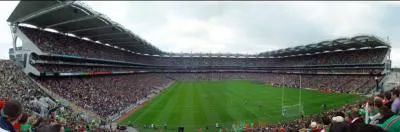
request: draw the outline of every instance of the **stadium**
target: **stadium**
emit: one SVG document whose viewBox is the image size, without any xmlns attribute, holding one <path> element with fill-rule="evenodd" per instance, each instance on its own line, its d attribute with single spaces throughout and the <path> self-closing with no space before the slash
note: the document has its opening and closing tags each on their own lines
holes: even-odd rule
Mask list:
<svg viewBox="0 0 400 132">
<path fill-rule="evenodd" d="M 381 38 L 371 35 L 361 35 L 342 38 L 335 38 L 317 43 L 305 44 L 272 51 L 250 54 L 216 53 L 173 53 L 162 51 L 123 26 L 105 15 L 94 10 L 82 1 L 20 1 L 7 20 L 11 30 L 13 48 L 9 49 L 9 60 L 0 61 L 2 85 L 0 109 L 4 108 L 1 114 L 13 113 L 0 119 L 0 128 L 10 131 L 15 128 L 2 127 L 1 121 L 6 120 L 17 120 L 19 116 L 26 117 L 25 121 L 19 120 L 20 124 L 25 124 L 27 119 L 36 120 L 31 129 L 40 132 L 62 129 L 72 131 L 224 131 L 266 132 L 273 131 L 320 131 L 328 129 L 335 130 L 342 122 L 348 126 L 348 131 L 356 132 L 366 130 L 396 132 L 400 129 L 400 105 L 392 105 L 400 102 L 396 71 L 391 68 L 391 45 Z M 20 101 L 20 106 L 10 111 L 7 106 L 15 104 Z"/>
</svg>

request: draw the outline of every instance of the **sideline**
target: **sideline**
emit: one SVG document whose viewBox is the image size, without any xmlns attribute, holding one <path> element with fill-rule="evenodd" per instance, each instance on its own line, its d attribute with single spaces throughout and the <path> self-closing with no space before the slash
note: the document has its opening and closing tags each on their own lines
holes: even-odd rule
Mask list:
<svg viewBox="0 0 400 132">
<path fill-rule="evenodd" d="M 148 99 L 144 101 L 139 105 L 135 107 L 127 112 L 124 113 L 121 117 L 114 121 L 114 123 L 120 124 L 118 123 L 120 123 L 138 110 L 142 108 L 150 102 L 152 101 L 166 90 L 173 84 L 175 83 L 174 81 L 170 83 L 164 87 L 161 91 L 156 94 L 155 94 Z"/>
</svg>

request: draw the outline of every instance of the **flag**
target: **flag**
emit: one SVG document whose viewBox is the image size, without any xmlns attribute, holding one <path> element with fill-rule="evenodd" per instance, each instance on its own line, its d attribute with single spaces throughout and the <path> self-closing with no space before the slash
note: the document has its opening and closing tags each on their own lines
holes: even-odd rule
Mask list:
<svg viewBox="0 0 400 132">
<path fill-rule="evenodd" d="M 364 112 L 365 110 L 365 123 L 368 124 L 369 122 L 369 111 L 368 110 L 369 104 L 367 101 L 365 108 Z"/>
</svg>

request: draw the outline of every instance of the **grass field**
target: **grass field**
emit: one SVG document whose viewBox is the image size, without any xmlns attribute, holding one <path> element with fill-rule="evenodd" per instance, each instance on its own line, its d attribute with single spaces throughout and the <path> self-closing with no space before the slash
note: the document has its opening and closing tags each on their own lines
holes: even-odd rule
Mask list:
<svg viewBox="0 0 400 132">
<path fill-rule="evenodd" d="M 280 122 L 284 120 L 281 114 L 282 98 L 282 88 L 278 88 L 268 85 L 249 81 L 232 80 L 228 81 L 216 81 L 176 82 L 172 85 L 160 95 L 134 113 L 126 119 L 121 122 L 121 124 L 134 124 L 141 131 L 153 131 L 155 130 L 143 129 L 144 124 L 148 125 L 151 124 L 162 125 L 167 124 L 170 131 L 177 131 L 177 126 L 184 126 L 186 131 L 196 131 L 197 128 L 204 128 L 207 126 L 212 129 L 217 122 L 224 127 L 231 128 L 231 124 L 241 121 L 263 121 L 271 124 Z M 302 102 L 305 114 L 308 115 L 320 112 L 322 104 L 327 104 L 329 108 L 339 107 L 344 104 L 353 102 L 364 97 L 345 94 L 328 94 L 315 91 L 302 89 Z M 291 88 L 285 88 L 284 105 L 290 105 L 297 104 L 299 100 L 299 89 Z"/>
</svg>

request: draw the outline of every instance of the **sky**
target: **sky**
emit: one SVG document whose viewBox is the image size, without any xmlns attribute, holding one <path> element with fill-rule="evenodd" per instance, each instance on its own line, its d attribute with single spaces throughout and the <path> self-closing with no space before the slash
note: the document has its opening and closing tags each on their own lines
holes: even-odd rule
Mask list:
<svg viewBox="0 0 400 132">
<path fill-rule="evenodd" d="M 330 2 L 326 1 L 322 2 L 312 1 L 303 2 L 297 1 L 235 1 L 231 2 L 223 1 L 151 1 L 147 2 L 133 1 L 85 1 L 91 8 L 106 15 L 114 21 L 119 23 L 155 46 L 166 52 L 246 53 L 251 54 L 280 49 L 289 47 L 314 43 L 327 40 L 331 40 L 343 37 L 351 37 L 359 35 L 375 35 L 390 43 L 392 46 L 391 58 L 393 63 L 392 67 L 400 67 L 400 16 L 400 2 L 395 1 L 387 2 L 376 2 L 372 1 L 364 2 L 348 2 L 344 1 L 336 2 Z M 8 49 L 12 47 L 11 33 L 6 20 L 18 3 L 18 1 L 0 1 L 0 36 L 3 36 L 0 40 L 0 59 L 8 59 Z"/>
</svg>

